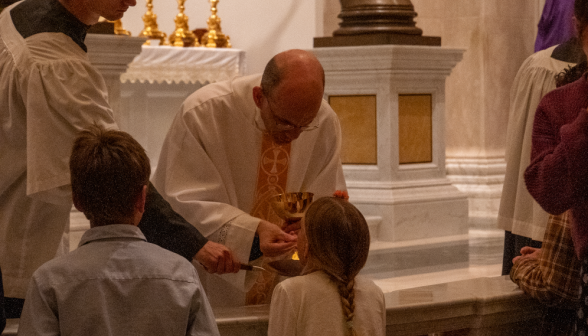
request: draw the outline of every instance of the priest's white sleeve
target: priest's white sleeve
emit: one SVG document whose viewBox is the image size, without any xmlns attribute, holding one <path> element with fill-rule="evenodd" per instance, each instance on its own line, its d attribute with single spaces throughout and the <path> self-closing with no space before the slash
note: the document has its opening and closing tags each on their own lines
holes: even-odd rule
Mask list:
<svg viewBox="0 0 588 336">
<path fill-rule="evenodd" d="M 229 247 L 241 262 L 247 263 L 252 243 L 260 219 L 252 216 L 233 205 L 238 203 L 234 191 L 230 187 L 234 182 L 223 179 L 218 168 L 202 145 L 197 130 L 191 129 L 186 123 L 181 112 L 174 120 L 163 145 L 156 171 L 153 177 L 153 183 L 158 190 L 177 212 L 193 225 L 206 237 L 213 241 L 221 243 Z"/>
</svg>

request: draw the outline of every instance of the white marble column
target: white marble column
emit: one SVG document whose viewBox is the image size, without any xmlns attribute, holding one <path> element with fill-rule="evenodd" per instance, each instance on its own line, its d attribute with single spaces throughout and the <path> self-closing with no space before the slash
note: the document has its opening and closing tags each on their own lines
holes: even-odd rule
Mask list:
<svg viewBox="0 0 588 336">
<path fill-rule="evenodd" d="M 468 229 L 467 225 L 468 207 L 466 195 L 460 192 L 445 176 L 445 80 L 453 68 L 462 58 L 463 50 L 437 47 L 384 45 L 380 46 L 319 48 L 312 49 L 325 69 L 326 79 L 325 96 L 330 97 L 339 96 L 376 95 L 376 106 L 377 162 L 373 164 L 344 164 L 344 171 L 351 202 L 358 206 L 371 224 L 373 242 L 370 254 L 372 265 L 369 261 L 365 269 L 383 267 L 395 272 L 399 270 L 432 267 L 468 262 Z M 432 141 L 432 156 L 430 162 L 402 164 L 399 160 L 399 95 L 431 95 Z M 436 258 L 440 254 L 446 254 L 450 258 Z"/>
<path fill-rule="evenodd" d="M 120 77 L 127 69 L 128 65 L 141 51 L 141 47 L 145 40 L 144 38 L 105 34 L 88 34 L 85 41 L 88 49 L 88 56 L 91 62 L 99 71 L 102 75 L 107 85 L 110 104 L 114 112 L 116 121 L 121 130 L 127 130 L 129 117 L 127 112 L 120 109 L 121 85 Z"/>
</svg>

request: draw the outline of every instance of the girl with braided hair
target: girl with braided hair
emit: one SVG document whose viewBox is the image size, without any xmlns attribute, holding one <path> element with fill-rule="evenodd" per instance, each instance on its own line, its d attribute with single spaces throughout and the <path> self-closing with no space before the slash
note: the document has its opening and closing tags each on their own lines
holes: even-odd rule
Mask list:
<svg viewBox="0 0 588 336">
<path fill-rule="evenodd" d="M 368 227 L 364 217 L 355 206 L 343 199 L 335 197 L 323 197 L 312 203 L 305 214 L 298 237 L 298 253 L 304 269 L 301 276 L 290 278 L 278 284 L 275 289 L 271 300 L 268 336 L 281 335 L 377 336 L 385 334 L 385 320 L 386 314 L 383 292 L 372 281 L 357 275 L 366 263 L 369 250 L 370 239 Z"/>
</svg>

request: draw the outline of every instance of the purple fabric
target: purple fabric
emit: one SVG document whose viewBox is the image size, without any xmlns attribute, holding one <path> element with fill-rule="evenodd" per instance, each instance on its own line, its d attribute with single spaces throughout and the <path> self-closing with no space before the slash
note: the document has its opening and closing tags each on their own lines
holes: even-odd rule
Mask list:
<svg viewBox="0 0 588 336">
<path fill-rule="evenodd" d="M 564 42 L 575 35 L 572 17 L 573 17 L 573 12 L 574 0 L 546 0 L 538 27 L 538 32 L 535 44 L 535 52 L 539 51 Z"/>
</svg>

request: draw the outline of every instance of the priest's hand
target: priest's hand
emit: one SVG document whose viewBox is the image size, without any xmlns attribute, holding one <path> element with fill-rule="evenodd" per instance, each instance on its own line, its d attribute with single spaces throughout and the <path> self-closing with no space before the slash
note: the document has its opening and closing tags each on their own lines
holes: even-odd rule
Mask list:
<svg viewBox="0 0 588 336">
<path fill-rule="evenodd" d="M 286 220 L 286 221 L 282 229 L 285 233 L 296 233 L 296 235 L 301 228 L 301 219 L 297 218 L 290 220 Z"/>
<path fill-rule="evenodd" d="M 225 273 L 237 273 L 240 269 L 240 262 L 235 257 L 230 249 L 223 245 L 210 241 L 208 241 L 196 254 L 194 258 L 210 273 L 224 274 Z"/>
<path fill-rule="evenodd" d="M 296 247 L 297 240 L 296 236 L 285 232 L 276 225 L 265 220 L 261 220 L 257 228 L 257 232 L 260 242 L 260 248 L 264 255 L 270 257 L 278 256 L 286 253 L 292 250 Z"/>
</svg>

